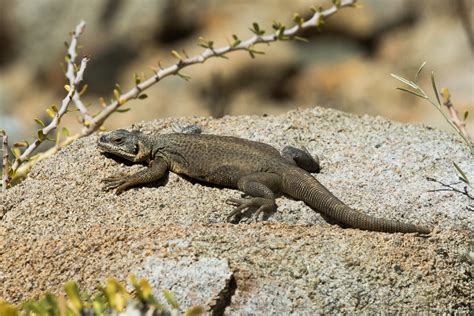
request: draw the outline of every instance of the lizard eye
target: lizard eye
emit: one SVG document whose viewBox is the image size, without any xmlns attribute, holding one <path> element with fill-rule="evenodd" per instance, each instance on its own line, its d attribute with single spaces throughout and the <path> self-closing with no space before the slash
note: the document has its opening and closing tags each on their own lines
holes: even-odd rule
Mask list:
<svg viewBox="0 0 474 316">
<path fill-rule="evenodd" d="M 116 138 L 115 140 L 114 138 L 114 142 L 118 144 L 122 142 L 123 140 L 123 138 Z"/>
</svg>

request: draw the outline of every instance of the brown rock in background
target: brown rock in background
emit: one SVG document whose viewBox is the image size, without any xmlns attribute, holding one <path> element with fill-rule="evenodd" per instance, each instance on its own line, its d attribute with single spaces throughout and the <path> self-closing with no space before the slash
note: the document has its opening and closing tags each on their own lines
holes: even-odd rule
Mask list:
<svg viewBox="0 0 474 316">
<path fill-rule="evenodd" d="M 280 113 L 292 108 L 317 104 L 357 113 L 377 114 L 400 121 L 421 122 L 443 128 L 448 128 L 442 117 L 427 103 L 394 89 L 400 84 L 388 75 L 395 73 L 411 78 L 422 61 L 428 61 L 427 68 L 436 70 L 439 85 L 449 87 L 455 104 L 461 113 L 474 108 L 472 51 L 460 16 L 459 3 L 463 3 L 472 16 L 472 3 L 468 1 L 392 1 L 369 0 L 362 2 L 363 9 L 344 9 L 326 22 L 322 34 L 315 30 L 305 33 L 310 43 L 282 42 L 260 47 L 268 55 L 253 60 L 244 52 L 233 53 L 228 60 L 210 60 L 204 65 L 194 66 L 183 71 L 193 77 L 189 83 L 177 78 L 168 78 L 148 91 L 148 100 L 129 103 L 133 110 L 121 115 L 115 115 L 106 122 L 106 127 L 113 128 L 140 120 L 169 116 Z M 202 51 L 196 44 L 199 36 L 214 40 L 217 46 L 227 44 L 225 39 L 236 33 L 243 39 L 252 35 L 247 28 L 256 20 L 265 30 L 270 30 L 272 21 L 279 20 L 290 25 L 293 12 L 309 15 L 309 5 L 328 6 L 330 1 L 238 1 L 114 1 L 100 0 L 85 4 L 81 1 L 30 1 L 4 0 L 1 4 L 1 25 L 0 38 L 4 38 L 0 54 L 0 126 L 7 129 L 13 137 L 33 134 L 35 117 L 45 117 L 44 109 L 62 98 L 65 80 L 58 65 L 64 58 L 63 42 L 80 19 L 87 20 L 87 30 L 81 38 L 82 52 L 93 56 L 84 77 L 90 88 L 84 99 L 91 104 L 91 109 L 98 109 L 98 97 L 110 98 L 116 81 L 125 90 L 133 85 L 132 74 L 143 72 L 150 74 L 147 67 L 161 60 L 166 65 L 174 61 L 169 51 L 185 49 L 191 56 Z M 64 122 L 69 128 L 76 119 L 72 112 Z M 430 91 L 427 70 L 421 83 Z M 467 127 L 473 132 L 472 115 Z"/>
</svg>

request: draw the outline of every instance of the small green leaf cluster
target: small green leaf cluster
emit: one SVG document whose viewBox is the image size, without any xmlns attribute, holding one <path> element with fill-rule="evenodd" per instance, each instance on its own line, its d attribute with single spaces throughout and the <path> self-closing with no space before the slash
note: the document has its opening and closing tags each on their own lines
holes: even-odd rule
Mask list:
<svg viewBox="0 0 474 316">
<path fill-rule="evenodd" d="M 168 315 L 181 315 L 191 316 L 204 315 L 205 309 L 200 306 L 194 306 L 183 312 L 180 307 L 173 293 L 165 288 L 162 293 L 171 309 L 171 310 L 163 305 L 153 296 L 152 289 L 149 283 L 146 279 L 138 280 L 135 276 L 130 276 L 130 282 L 133 288 L 131 292 L 127 291 L 124 285 L 115 279 L 109 279 L 104 286 L 97 286 L 97 293 L 92 295 L 84 292 L 81 292 L 76 282 L 72 281 L 68 282 L 63 286 L 67 296 L 61 295 L 54 295 L 50 293 L 44 294 L 41 298 L 27 301 L 19 306 L 12 305 L 4 301 L 0 301 L 0 315 L 5 316 L 18 316 L 22 315 L 41 316 L 66 316 L 95 315 L 118 315 L 122 313 L 137 315 L 151 315 L 155 316 Z"/>
</svg>

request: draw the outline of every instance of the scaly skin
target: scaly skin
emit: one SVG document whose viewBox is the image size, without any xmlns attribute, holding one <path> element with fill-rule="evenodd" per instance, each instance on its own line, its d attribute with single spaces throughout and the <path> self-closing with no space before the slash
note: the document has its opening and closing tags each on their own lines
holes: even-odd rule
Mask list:
<svg viewBox="0 0 474 316">
<path fill-rule="evenodd" d="M 281 155 L 276 149 L 269 145 L 233 137 L 210 135 L 176 133 L 160 135 L 145 135 L 136 131 L 117 130 L 102 136 L 97 144 L 101 151 L 127 159 L 133 162 L 148 162 L 149 168 L 130 176 L 113 177 L 105 179 L 105 190 L 116 189 L 117 194 L 133 186 L 153 182 L 163 177 L 168 170 L 178 174 L 182 174 L 197 180 L 237 189 L 251 197 L 244 199 L 229 199 L 227 202 L 237 207 L 230 215 L 229 219 L 247 209 L 255 207 L 257 219 L 261 212 L 276 211 L 275 194 L 281 192 L 303 201 L 314 209 L 347 226 L 360 229 L 385 232 L 419 233 L 426 234 L 431 233 L 429 228 L 369 216 L 347 206 L 330 192 L 308 172 L 319 172 L 319 163 L 305 151 L 286 146 Z"/>
</svg>

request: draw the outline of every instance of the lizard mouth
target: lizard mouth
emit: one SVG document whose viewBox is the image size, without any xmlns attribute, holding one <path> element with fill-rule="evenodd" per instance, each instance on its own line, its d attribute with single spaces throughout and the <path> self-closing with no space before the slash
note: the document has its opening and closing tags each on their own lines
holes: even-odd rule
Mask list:
<svg viewBox="0 0 474 316">
<path fill-rule="evenodd" d="M 123 148 L 114 145 L 107 142 L 103 142 L 99 140 L 97 144 L 98 148 L 101 153 L 112 153 L 117 156 L 124 158 L 128 160 L 133 160 L 136 156 L 139 150 L 138 145 L 135 145 L 132 151 L 123 149 Z"/>
</svg>

